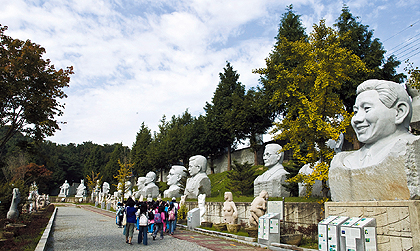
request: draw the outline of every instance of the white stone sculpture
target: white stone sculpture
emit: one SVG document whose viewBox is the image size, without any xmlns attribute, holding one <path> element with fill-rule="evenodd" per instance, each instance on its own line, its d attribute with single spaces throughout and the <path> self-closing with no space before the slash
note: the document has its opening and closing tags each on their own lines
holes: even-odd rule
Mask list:
<svg viewBox="0 0 420 251">
<path fill-rule="evenodd" d="M 420 91 L 415 88 L 411 87 L 408 84 L 407 87 L 407 91 L 412 98 L 412 117 L 410 123 L 413 123 L 420 122 Z"/>
<path fill-rule="evenodd" d="M 236 221 L 238 217 L 238 213 L 237 208 L 234 202 L 233 201 L 233 196 L 231 192 L 225 192 L 224 195 L 225 203 L 224 201 L 223 210 L 223 222 L 225 222 L 228 224 L 236 224 Z"/>
<path fill-rule="evenodd" d="M 211 193 L 211 183 L 206 173 L 207 167 L 207 159 L 203 156 L 197 155 L 189 158 L 189 172 L 191 177 L 187 179 L 186 186 L 184 193 L 188 198 L 196 198 L 200 194 L 205 194 L 210 197 Z"/>
<path fill-rule="evenodd" d="M 76 195 L 74 196 L 80 198 L 82 197 L 86 197 L 86 186 L 84 184 L 84 179 L 81 179 L 81 183 L 79 185 L 76 190 Z"/>
<path fill-rule="evenodd" d="M 205 204 L 206 194 L 199 194 L 197 198 L 198 198 L 198 206 L 200 210 L 200 223 L 204 222 L 205 220 L 204 221 L 204 216 L 206 212 L 206 208 Z"/>
<path fill-rule="evenodd" d="M 182 197 L 181 195 L 180 204 L 179 202 L 179 207 L 180 207 L 185 204 L 186 198 L 188 196 L 184 195 Z"/>
<path fill-rule="evenodd" d="M 367 80 L 357 87 L 357 96 L 354 107 L 354 114 L 351 123 L 356 133 L 358 140 L 365 145 L 357 151 L 339 153 L 333 158 L 329 172 L 329 182 L 333 201 L 364 201 L 420 199 L 420 189 L 419 170 L 420 158 L 420 142 L 419 137 L 413 135 L 408 132 L 411 116 L 411 101 L 403 86 L 390 81 L 380 80 Z"/>
<path fill-rule="evenodd" d="M 92 201 L 98 201 L 99 198 L 98 198 L 101 191 L 100 185 L 100 181 L 98 179 L 96 182 L 96 185 L 94 189 L 91 194 L 91 197 Z"/>
<path fill-rule="evenodd" d="M 110 187 L 109 183 L 108 182 L 104 182 L 102 186 L 102 193 L 107 195 L 109 193 Z"/>
<path fill-rule="evenodd" d="M 258 227 L 258 219 L 266 213 L 267 209 L 267 204 L 268 198 L 269 196 L 267 191 L 264 190 L 260 192 L 259 196 L 255 198 L 251 204 L 250 214 L 249 223 L 250 227 Z"/>
<path fill-rule="evenodd" d="M 124 196 L 125 199 L 127 199 L 131 197 L 132 197 L 133 193 L 132 192 L 133 185 L 131 181 L 129 180 L 125 182 L 125 186 L 126 190 Z"/>
<path fill-rule="evenodd" d="M 134 193 L 134 197 L 137 199 L 138 199 L 142 196 L 141 193 L 141 192 L 145 186 L 146 178 L 147 177 L 138 177 L 137 183 L 136 184 L 137 188 L 137 192 Z"/>
<path fill-rule="evenodd" d="M 326 143 L 326 144 L 329 148 L 333 149 L 335 153 L 341 152 L 341 149 L 344 142 L 344 134 L 340 134 L 339 138 L 336 140 L 329 139 Z M 322 185 L 322 181 L 318 180 L 316 180 L 312 187 L 312 190 L 311 197 L 323 197 Z M 299 173 L 307 175 L 311 175 L 314 170 L 313 167 L 314 167 L 320 163 L 320 161 L 316 161 L 311 167 L 311 164 L 305 164 L 299 171 Z M 307 194 L 306 190 L 307 191 L 306 187 L 303 183 L 299 183 L 298 185 L 299 191 L 299 197 L 305 197 Z M 327 180 L 327 182 L 327 187 L 329 184 Z"/>
<path fill-rule="evenodd" d="M 263 190 L 267 191 L 270 197 L 287 197 L 291 194 L 281 185 L 286 183 L 286 174 L 289 174 L 284 168 L 282 164 L 284 155 L 284 153 L 279 151 L 283 148 L 277 144 L 267 144 L 264 153 L 263 157 L 265 166 L 268 167 L 268 170 L 254 180 L 254 196 L 258 196 Z"/>
<path fill-rule="evenodd" d="M 7 219 L 17 219 L 19 215 L 18 206 L 18 205 L 20 201 L 20 193 L 18 188 L 14 188 L 12 192 L 12 200 L 11 205 L 8 212 L 7 213 Z"/>
<path fill-rule="evenodd" d="M 37 187 L 35 180 L 31 185 L 29 191 L 28 202 L 27 202 L 29 205 L 29 209 L 28 211 L 30 212 L 38 210 L 39 203 L 38 205 L 39 200 L 38 185 Z"/>
<path fill-rule="evenodd" d="M 68 182 L 67 181 L 66 179 L 62 186 L 60 186 L 60 195 L 59 193 L 58 197 L 65 197 L 69 196 L 69 190 L 70 186 Z"/>
<path fill-rule="evenodd" d="M 183 166 L 177 165 L 173 165 L 175 166 L 172 166 L 167 177 L 167 183 L 170 187 L 168 189 L 164 191 L 164 198 L 170 198 L 174 197 L 178 198 L 183 195 L 182 194 L 182 188 L 183 188 L 180 182 L 181 182 L 182 178 L 186 177 L 187 175 L 187 169 Z"/>
<path fill-rule="evenodd" d="M 144 185 L 145 185 L 143 189 L 141 191 L 141 195 L 143 195 L 145 197 L 149 197 L 150 194 L 152 198 L 157 198 L 157 197 L 159 194 L 159 189 L 155 183 L 156 178 L 156 174 L 153 172 L 149 172 L 148 174 L 147 172 L 146 179 Z"/>
</svg>

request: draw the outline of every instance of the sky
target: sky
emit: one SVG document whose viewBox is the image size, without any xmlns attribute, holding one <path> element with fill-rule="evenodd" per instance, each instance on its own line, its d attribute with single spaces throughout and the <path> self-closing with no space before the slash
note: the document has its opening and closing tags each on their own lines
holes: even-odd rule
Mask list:
<svg viewBox="0 0 420 251">
<path fill-rule="evenodd" d="M 318 24 L 321 19 L 325 19 L 327 25 L 332 26 L 340 15 L 343 4 L 347 5 L 353 15 L 359 17 L 359 21 L 374 31 L 374 37 L 380 39 L 388 56 L 395 54 L 400 61 L 408 60 L 420 68 L 420 0 L 355 1 L 285 0 L 100 0 L 30 0 L 0 0 L 0 24 L 9 28 L 5 33 L 15 39 L 30 40 L 47 49 L 44 55 L 58 69 L 74 66 L 74 71 L 68 88 L 63 89 L 68 97 L 60 102 L 65 103 L 64 115 L 56 119 L 64 123 L 55 135 L 46 139 L 58 144 L 81 143 L 90 141 L 101 145 L 119 143 L 131 147 L 143 122 L 152 131 L 158 131 L 158 126 L 164 114 L 168 119 L 182 114 L 187 110 L 194 116 L 205 115 L 203 108 L 212 98 L 219 82 L 219 76 L 228 60 L 240 76 L 239 81 L 248 89 L 258 85 L 259 75 L 252 73 L 253 69 L 265 67 L 265 59 L 273 48 L 281 17 L 288 5 L 292 4 L 296 14 L 300 15 L 307 34 L 311 33 L 313 24 Z M 403 62 L 398 72 L 405 72 Z"/>
</svg>

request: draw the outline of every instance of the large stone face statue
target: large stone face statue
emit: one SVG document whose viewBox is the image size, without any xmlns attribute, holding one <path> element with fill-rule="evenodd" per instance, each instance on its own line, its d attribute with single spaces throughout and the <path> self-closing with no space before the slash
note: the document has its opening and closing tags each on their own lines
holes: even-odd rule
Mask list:
<svg viewBox="0 0 420 251">
<path fill-rule="evenodd" d="M 145 185 L 141 192 L 141 195 L 143 195 L 143 197 L 148 197 L 150 194 L 152 198 L 156 198 L 159 194 L 159 189 L 155 183 L 156 178 L 156 174 L 153 172 L 149 172 L 148 174 L 147 172 L 146 179 L 144 185 Z"/>
<path fill-rule="evenodd" d="M 180 183 L 182 178 L 187 176 L 187 170 L 185 167 L 177 165 L 173 165 L 175 166 L 172 166 L 167 177 L 167 183 L 170 187 L 168 189 L 164 191 L 164 197 L 167 198 L 178 197 L 182 196 L 181 189 L 182 191 L 181 183 Z"/>
<path fill-rule="evenodd" d="M 236 221 L 238 217 L 237 207 L 233 201 L 233 196 L 231 192 L 225 192 L 224 195 L 225 203 L 224 201 L 223 210 L 223 221 L 227 223 L 228 224 L 236 224 Z"/>
<path fill-rule="evenodd" d="M 289 194 L 281 184 L 285 184 L 286 176 L 287 172 L 282 165 L 284 153 L 279 151 L 283 148 L 277 144 L 267 144 L 264 153 L 263 157 L 265 166 L 268 167 L 268 170 L 254 180 L 254 196 L 258 196 L 263 190 L 267 191 L 270 197 L 287 197 L 291 195 Z"/>
<path fill-rule="evenodd" d="M 197 155 L 189 158 L 189 168 L 188 170 L 191 176 L 191 177 L 187 179 L 186 186 L 184 193 L 188 198 L 196 198 L 200 194 L 205 194 L 210 197 L 211 191 L 211 183 L 206 173 L 207 167 L 207 159 L 203 156 Z"/>
<path fill-rule="evenodd" d="M 7 219 L 17 219 L 19 215 L 18 206 L 18 205 L 20 201 L 20 193 L 18 188 L 14 188 L 12 192 L 12 200 L 11 205 L 8 212 L 7 213 Z"/>
<path fill-rule="evenodd" d="M 351 122 L 359 141 L 365 145 L 357 151 L 339 153 L 332 159 L 329 175 L 329 182 L 333 201 L 351 201 L 396 200 L 416 199 L 420 198 L 420 182 L 419 178 L 420 150 L 419 137 L 414 136 L 408 132 L 411 115 L 411 101 L 403 86 L 390 81 L 380 80 L 367 80 L 357 87 L 357 96 L 354 107 L 354 115 Z"/>
<path fill-rule="evenodd" d="M 69 190 L 70 186 L 68 182 L 67 181 L 66 179 L 62 186 L 60 186 L 60 195 L 59 193 L 58 197 L 65 197 L 69 196 Z"/>
<path fill-rule="evenodd" d="M 267 204 L 268 198 L 269 196 L 267 191 L 264 190 L 260 192 L 259 196 L 255 198 L 251 204 L 250 214 L 249 223 L 250 227 L 258 227 L 258 219 L 266 213 L 267 209 Z"/>
<path fill-rule="evenodd" d="M 76 190 L 76 194 L 75 197 L 85 197 L 86 195 L 86 186 L 84 184 L 84 179 L 81 179 L 81 183 L 79 185 Z"/>
</svg>

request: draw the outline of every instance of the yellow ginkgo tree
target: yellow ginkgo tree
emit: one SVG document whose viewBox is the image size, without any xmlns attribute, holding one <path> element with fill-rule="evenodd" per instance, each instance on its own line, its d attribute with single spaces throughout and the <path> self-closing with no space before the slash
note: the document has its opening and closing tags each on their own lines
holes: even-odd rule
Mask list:
<svg viewBox="0 0 420 251">
<path fill-rule="evenodd" d="M 123 163 L 119 160 L 118 159 L 118 163 L 120 167 L 118 171 L 118 174 L 113 177 L 118 180 L 118 184 L 113 186 L 117 186 L 117 190 L 123 191 L 122 192 L 122 198 L 124 198 L 125 193 L 128 192 L 129 187 L 128 187 L 126 182 L 129 181 L 132 174 L 131 170 L 134 165 L 134 163 Z"/>
<path fill-rule="evenodd" d="M 312 163 L 313 172 L 309 175 L 300 174 L 288 180 L 292 182 L 302 182 L 310 189 L 317 179 L 323 182 L 323 196 L 327 197 L 328 189 L 327 185 L 329 165 L 334 153 L 332 149 L 328 148 L 325 144 L 328 139 L 337 139 L 341 133 L 345 133 L 350 123 L 351 114 L 346 111 L 339 94 L 342 89 L 342 83 L 349 79 L 351 75 L 357 72 L 368 72 L 365 66 L 358 56 L 340 46 L 340 39 L 336 31 L 325 25 L 325 21 L 321 20 L 319 25 L 313 25 L 313 31 L 308 40 L 289 41 L 285 38 L 277 46 L 276 50 L 287 56 L 286 62 L 294 62 L 293 67 L 287 66 L 281 63 L 273 64 L 270 57 L 266 59 L 266 68 L 257 69 L 253 72 L 261 74 L 263 78 L 268 75 L 277 77 L 266 78 L 263 84 L 276 91 L 271 98 L 271 103 L 280 105 L 282 111 L 280 120 L 274 124 L 273 134 L 275 139 L 285 140 L 289 142 L 283 147 L 283 151 L 291 149 L 293 153 L 293 158 L 304 164 Z"/>
</svg>

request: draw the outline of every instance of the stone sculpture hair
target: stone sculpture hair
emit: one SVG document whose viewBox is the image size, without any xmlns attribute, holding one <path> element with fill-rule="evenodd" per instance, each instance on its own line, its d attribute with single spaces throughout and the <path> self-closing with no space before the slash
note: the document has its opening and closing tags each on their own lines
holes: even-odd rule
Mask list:
<svg viewBox="0 0 420 251">
<path fill-rule="evenodd" d="M 410 98 L 407 92 L 402 85 L 391 81 L 372 79 L 363 82 L 357 87 L 356 94 L 358 95 L 364 91 L 373 90 L 377 91 L 379 95 L 379 99 L 388 109 L 394 108 L 396 104 L 400 101 L 408 103 L 409 108 L 409 113 L 405 118 L 403 122 L 404 127 L 408 129 L 411 120 L 412 114 L 412 107 Z"/>
<path fill-rule="evenodd" d="M 200 155 L 194 155 L 196 156 L 192 156 L 189 160 L 190 162 L 192 161 L 196 161 L 201 167 L 201 172 L 206 172 L 207 168 L 207 160 L 204 156 Z"/>
<path fill-rule="evenodd" d="M 146 178 L 151 178 L 153 183 L 154 181 L 155 183 L 156 178 L 156 174 L 153 172 L 148 172 L 146 176 Z"/>
</svg>

